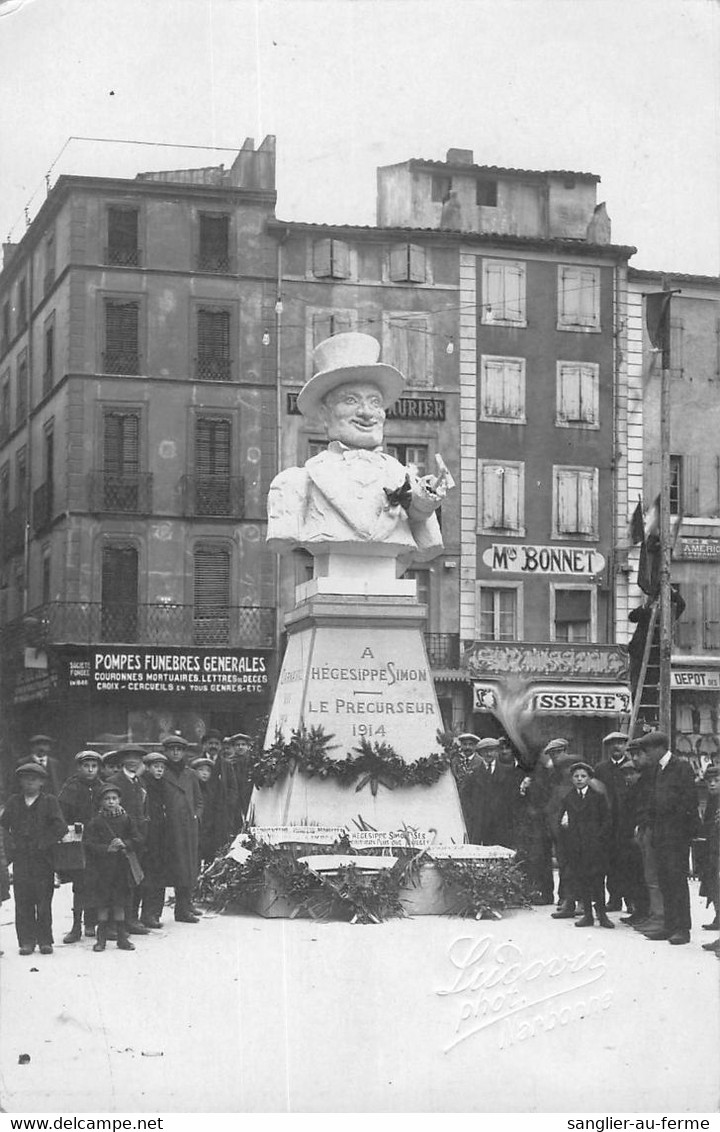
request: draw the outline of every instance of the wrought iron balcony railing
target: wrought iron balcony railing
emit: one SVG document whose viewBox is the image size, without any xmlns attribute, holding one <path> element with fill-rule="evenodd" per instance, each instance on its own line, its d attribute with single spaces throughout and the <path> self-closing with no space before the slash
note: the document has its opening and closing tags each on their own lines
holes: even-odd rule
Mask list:
<svg viewBox="0 0 720 1132">
<path fill-rule="evenodd" d="M 109 246 L 105 248 L 104 261 L 106 264 L 114 266 L 140 266 L 140 255 L 138 247 Z"/>
<path fill-rule="evenodd" d="M 448 667 L 453 668 L 459 667 L 460 655 L 460 647 L 459 634 L 425 633 L 425 642 L 431 667 L 436 668 Z"/>
<path fill-rule="evenodd" d="M 275 642 L 275 609 L 270 607 L 244 606 L 198 608 L 179 604 L 140 604 L 111 602 L 51 602 L 32 610 L 22 618 L 5 626 L 2 631 L 3 652 L 7 655 L 8 648 L 43 647 L 54 644 L 128 643 L 167 646 L 186 646 L 273 647 Z"/>
<path fill-rule="evenodd" d="M 128 375 L 136 375 L 140 373 L 139 354 L 134 351 L 124 350 L 120 351 L 116 350 L 106 351 L 103 355 L 103 372 L 107 374 Z"/>
<path fill-rule="evenodd" d="M 230 258 L 228 254 L 203 252 L 199 252 L 197 259 L 197 270 L 200 271 L 218 273 L 230 273 Z"/>
<path fill-rule="evenodd" d="M 232 380 L 232 363 L 230 359 L 221 355 L 209 355 L 197 358 L 195 367 L 197 380 L 211 380 L 228 382 Z"/>
<path fill-rule="evenodd" d="M 53 485 L 51 480 L 37 487 L 33 493 L 32 524 L 35 534 L 40 533 L 48 527 L 52 520 L 54 511 L 53 500 Z"/>
<path fill-rule="evenodd" d="M 183 514 L 187 517 L 221 517 L 235 519 L 243 519 L 245 511 L 244 477 L 187 475 L 182 478 Z"/>
<path fill-rule="evenodd" d="M 25 509 L 21 507 L 16 507 L 5 516 L 4 520 L 0 520 L 0 546 L 2 550 L 2 560 L 6 561 L 23 552 L 25 539 Z"/>
<path fill-rule="evenodd" d="M 89 499 L 91 511 L 98 512 L 149 514 L 152 510 L 152 474 L 139 472 L 113 473 L 102 471 L 93 471 L 89 478 Z"/>
</svg>

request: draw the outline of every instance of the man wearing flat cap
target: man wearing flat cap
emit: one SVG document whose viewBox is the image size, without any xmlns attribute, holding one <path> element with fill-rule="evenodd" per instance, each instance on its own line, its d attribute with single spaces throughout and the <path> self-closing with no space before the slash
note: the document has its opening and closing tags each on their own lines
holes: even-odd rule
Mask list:
<svg viewBox="0 0 720 1132">
<path fill-rule="evenodd" d="M 143 748 L 132 743 L 118 749 L 119 771 L 109 777 L 106 784 L 111 784 L 117 787 L 120 794 L 122 808 L 134 822 L 140 842 L 136 849 L 138 858 L 142 864 L 148 821 L 147 793 L 139 777 L 145 753 Z M 141 892 L 139 887 L 129 889 L 128 903 L 125 910 L 125 928 L 129 934 L 148 934 L 148 928 L 140 922 L 139 911 Z"/>
<path fill-rule="evenodd" d="M 51 755 L 55 743 L 51 736 L 43 734 L 36 734 L 29 739 L 30 759 L 43 767 L 47 776 L 44 782 L 43 791 L 57 796 L 63 783 L 63 777 L 58 760 Z"/>
<path fill-rule="evenodd" d="M 89 748 L 75 753 L 75 772 L 67 778 L 58 796 L 58 801 L 68 826 L 74 826 L 77 834 L 81 835 L 84 828 L 95 815 L 98 805 L 98 797 L 101 784 L 100 775 L 101 757 L 99 753 Z M 77 943 L 82 937 L 82 923 L 84 915 L 85 934 L 90 937 L 94 936 L 97 919 L 96 910 L 88 906 L 85 897 L 85 869 L 83 867 L 72 871 L 73 921 L 71 929 L 63 938 L 63 944 Z"/>
<path fill-rule="evenodd" d="M 162 748 L 167 760 L 163 781 L 165 787 L 167 846 L 169 867 L 168 882 L 174 888 L 175 898 L 174 918 L 176 922 L 196 924 L 199 918 L 192 902 L 192 895 L 199 871 L 199 838 L 203 804 L 197 774 L 186 764 L 190 745 L 181 735 L 169 734 L 162 740 Z"/>
<path fill-rule="evenodd" d="M 452 482 L 439 456 L 437 476 L 419 477 L 382 450 L 385 411 L 401 396 L 406 379 L 396 368 L 379 362 L 379 341 L 367 334 L 343 333 L 321 342 L 313 352 L 314 374 L 299 393 L 297 403 L 301 414 L 323 422 L 330 442 L 327 450 L 308 460 L 303 468 L 289 468 L 274 478 L 268 496 L 268 545 L 282 553 L 302 547 L 316 554 L 332 552 L 362 553 L 372 546 L 372 554 L 405 559 L 429 559 L 442 552 L 442 539 L 435 514 Z"/>
<path fill-rule="evenodd" d="M 514 829 L 515 807 L 519 784 L 515 768 L 498 762 L 498 754 L 503 744 L 501 740 L 490 736 L 476 741 L 470 770 L 462 785 L 461 798 L 470 842 L 475 844 L 500 845 L 510 848 L 514 847 Z"/>
<path fill-rule="evenodd" d="M 662 928 L 646 934 L 650 940 L 668 940 L 671 944 L 680 945 L 690 942 L 691 921 L 688 878 L 690 844 L 697 831 L 698 815 L 694 773 L 689 763 L 676 757 L 670 749 L 668 736 L 660 731 L 650 733 L 635 741 L 636 747 L 647 752 L 650 760 L 657 768 L 650 800 L 650 823 L 658 877 L 664 905 L 664 923 Z"/>
<path fill-rule="evenodd" d="M 626 853 L 627 844 L 619 832 L 625 821 L 623 810 L 627 802 L 628 785 L 622 767 L 625 760 L 628 737 L 625 733 L 614 731 L 602 738 L 602 756 L 595 769 L 595 778 L 605 784 L 611 813 L 612 829 L 608 860 L 608 871 L 606 881 L 608 896 L 607 911 L 621 911 L 623 898 L 628 906 L 628 911 L 632 914 L 631 899 L 628 889 L 628 876 L 629 864 Z"/>
</svg>

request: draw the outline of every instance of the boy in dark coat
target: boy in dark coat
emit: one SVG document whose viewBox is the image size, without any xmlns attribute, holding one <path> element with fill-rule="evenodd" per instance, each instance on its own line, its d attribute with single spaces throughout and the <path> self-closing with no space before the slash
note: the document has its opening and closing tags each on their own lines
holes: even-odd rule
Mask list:
<svg viewBox="0 0 720 1132">
<path fill-rule="evenodd" d="M 167 870 L 167 818 L 165 785 L 163 780 L 167 761 L 166 756 L 160 752 L 150 752 L 144 756 L 143 784 L 147 794 L 147 812 L 148 820 L 143 859 L 144 878 L 141 887 L 141 924 L 150 929 L 161 928 L 160 920 L 165 900 L 165 889 Z"/>
<path fill-rule="evenodd" d="M 605 793 L 591 787 L 592 767 L 582 762 L 576 762 L 571 767 L 572 788 L 562 801 L 560 811 L 560 825 L 567 830 L 567 849 L 584 913 L 583 917 L 575 923 L 575 927 L 588 927 L 593 925 L 593 904 L 596 910 L 599 925 L 605 928 L 616 927 L 606 914 L 604 884 L 612 825 L 610 811 Z"/>
<path fill-rule="evenodd" d="M 67 825 L 81 826 L 80 833 L 95 815 L 98 807 L 98 794 L 101 784 L 99 776 L 101 761 L 100 754 L 91 750 L 82 750 L 75 755 L 76 771 L 65 782 L 57 798 Z M 68 945 L 81 939 L 83 912 L 85 924 L 85 934 L 91 937 L 95 935 L 96 915 L 95 910 L 87 905 L 84 892 L 85 873 L 84 868 L 72 871 L 73 912 L 73 926 L 62 940 Z"/>
<path fill-rule="evenodd" d="M 198 779 L 202 801 L 202 818 L 200 822 L 199 839 L 199 858 L 203 867 L 211 863 L 215 859 L 217 846 L 215 824 L 215 800 L 217 785 L 213 775 L 214 765 L 211 759 L 202 757 L 193 760 L 191 766 Z"/>
<path fill-rule="evenodd" d="M 0 821 L 9 836 L 8 858 L 13 864 L 16 932 L 21 955 L 31 955 L 38 944 L 41 955 L 53 953 L 52 916 L 51 904 L 54 891 L 54 846 L 65 835 L 67 827 L 55 795 L 43 793 L 49 775 L 39 763 L 29 762 L 19 766 L 15 771 L 20 791 L 11 795 Z"/>
<path fill-rule="evenodd" d="M 86 851 L 86 898 L 98 911 L 97 938 L 93 950 L 99 952 L 105 949 L 109 919 L 114 919 L 117 933 L 117 948 L 123 950 L 135 950 L 129 939 L 125 915 L 126 905 L 131 901 L 135 886 L 128 854 L 134 854 L 141 843 L 141 838 L 135 821 L 122 809 L 118 785 L 107 782 L 100 789 L 100 811 L 85 828 L 82 841 Z"/>
<path fill-rule="evenodd" d="M 163 750 L 168 760 L 164 777 L 167 820 L 168 870 L 168 882 L 175 890 L 175 921 L 186 923 L 197 923 L 199 918 L 191 902 L 192 893 L 197 880 L 199 868 L 199 832 L 202 813 L 202 801 L 197 775 L 186 765 L 185 760 L 189 745 L 180 735 L 169 735 L 162 741 Z"/>
<path fill-rule="evenodd" d="M 143 766 L 144 749 L 135 745 L 128 745 L 119 749 L 117 753 L 121 768 L 106 780 L 119 788 L 122 808 L 135 822 L 141 840 L 138 848 L 138 856 L 141 860 L 144 852 L 143 845 L 147 830 L 147 793 L 139 775 Z M 136 887 L 131 896 L 130 902 L 126 908 L 125 922 L 128 933 L 141 935 L 148 934 L 149 929 L 140 922 L 139 915 L 140 890 Z"/>
</svg>

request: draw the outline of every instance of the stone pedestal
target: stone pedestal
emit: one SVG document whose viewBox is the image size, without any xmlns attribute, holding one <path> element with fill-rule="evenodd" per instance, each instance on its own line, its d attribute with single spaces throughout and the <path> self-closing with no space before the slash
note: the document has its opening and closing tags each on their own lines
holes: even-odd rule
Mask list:
<svg viewBox="0 0 720 1132">
<path fill-rule="evenodd" d="M 396 580 L 393 559 L 346 558 L 324 573 L 316 569 L 316 578 L 299 589 L 299 603 L 287 619 L 288 642 L 264 745 L 270 746 L 278 729 L 287 741 L 295 728 L 320 726 L 338 748 L 329 755 L 344 760 L 364 740 L 388 744 L 408 763 L 440 750 L 436 735 L 443 726 L 423 638 L 424 609 L 407 590 L 415 584 Z M 465 830 L 455 779 L 449 770 L 433 785 L 391 789 L 379 784 L 375 797 L 368 782 L 361 790 L 294 771 L 273 786 L 253 791 L 254 825 L 264 827 L 300 824 L 345 825 L 361 820 L 381 831 L 401 830 L 405 824 L 423 831 L 437 830 L 437 842 L 464 842 Z"/>
</svg>

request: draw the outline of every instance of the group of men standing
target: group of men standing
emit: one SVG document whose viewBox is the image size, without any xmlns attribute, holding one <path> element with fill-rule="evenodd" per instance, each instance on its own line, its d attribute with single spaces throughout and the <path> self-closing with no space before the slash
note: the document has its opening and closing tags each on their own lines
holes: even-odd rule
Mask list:
<svg viewBox="0 0 720 1132">
<path fill-rule="evenodd" d="M 119 948 L 134 949 L 127 936 L 159 929 L 167 887 L 174 888 L 174 917 L 177 922 L 198 923 L 199 913 L 191 901 L 201 864 L 210 860 L 242 827 L 250 795 L 250 763 L 251 737 L 242 733 L 224 739 L 211 730 L 203 737 L 201 757 L 191 759 L 192 747 L 181 735 L 168 734 L 153 752 L 132 743 L 103 755 L 88 749 L 76 753 L 74 772 L 62 783 L 49 736 L 34 736 L 30 743 L 30 757 L 15 769 L 17 792 L 11 796 L 1 818 L 13 871 L 18 941 L 22 954 L 31 954 L 36 945 L 46 954 L 53 952 L 51 906 L 55 874 L 73 884 L 73 923 L 63 942 L 76 943 L 84 933 L 97 939 L 93 950 L 103 950 L 107 938 L 117 938 Z"/>
<path fill-rule="evenodd" d="M 581 928 L 597 922 L 607 929 L 615 926 L 606 913 L 627 910 L 621 921 L 654 941 L 666 940 L 674 945 L 690 943 L 691 919 L 688 881 L 690 845 L 701 834 L 701 892 L 715 908 L 715 917 L 705 928 L 717 928 L 719 766 L 709 766 L 705 773 L 708 798 L 701 823 L 695 775 L 689 763 L 671 752 L 667 735 L 656 730 L 633 740 L 620 731 L 604 737 L 602 757 L 594 767 L 572 755 L 568 741 L 558 737 L 544 746 L 531 773 L 516 765 L 507 743 L 497 739 L 481 739 L 468 733 L 458 737 L 463 756 L 458 781 L 469 840 L 478 844 L 497 844 L 515 848 L 541 904 L 555 903 L 554 861 L 559 873 L 558 905 L 552 918 L 574 919 Z M 703 945 L 706 950 L 718 953 L 718 942 Z"/>
</svg>

